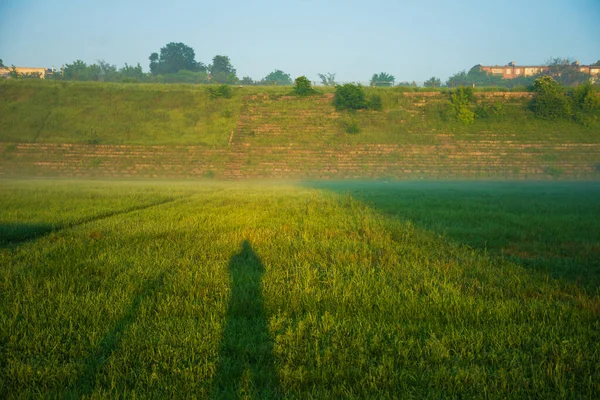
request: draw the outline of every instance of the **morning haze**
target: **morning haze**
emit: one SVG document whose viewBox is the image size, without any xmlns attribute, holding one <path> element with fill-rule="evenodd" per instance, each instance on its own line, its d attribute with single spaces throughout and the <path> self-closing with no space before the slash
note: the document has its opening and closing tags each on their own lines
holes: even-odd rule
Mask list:
<svg viewBox="0 0 600 400">
<path fill-rule="evenodd" d="M 599 5 L 597 1 L 509 2 L 289 2 L 136 2 L 3 1 L 0 10 L 0 398 L 90 398 L 600 398 L 600 199 L 600 96 Z"/>
</svg>

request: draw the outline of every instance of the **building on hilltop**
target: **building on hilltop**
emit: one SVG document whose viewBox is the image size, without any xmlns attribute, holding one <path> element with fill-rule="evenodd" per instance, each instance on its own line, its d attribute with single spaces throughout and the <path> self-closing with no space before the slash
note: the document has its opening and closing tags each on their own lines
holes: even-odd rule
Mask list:
<svg viewBox="0 0 600 400">
<path fill-rule="evenodd" d="M 513 61 L 504 66 L 486 66 L 480 65 L 478 66 L 481 71 L 495 75 L 500 76 L 504 79 L 512 79 L 524 76 L 531 76 L 549 72 L 551 67 L 549 66 L 517 66 Z M 589 75 L 595 79 L 600 75 L 600 65 L 593 65 L 587 66 L 583 65 L 579 65 L 579 62 L 575 62 L 570 65 L 576 67 L 578 71 Z"/>
<path fill-rule="evenodd" d="M 53 70 L 49 68 L 25 67 L 14 67 L 14 71 L 20 75 L 23 75 L 31 77 L 38 77 L 41 79 L 45 79 L 53 74 Z M 11 78 L 11 71 L 13 71 L 13 67 L 0 67 L 0 78 Z"/>
</svg>

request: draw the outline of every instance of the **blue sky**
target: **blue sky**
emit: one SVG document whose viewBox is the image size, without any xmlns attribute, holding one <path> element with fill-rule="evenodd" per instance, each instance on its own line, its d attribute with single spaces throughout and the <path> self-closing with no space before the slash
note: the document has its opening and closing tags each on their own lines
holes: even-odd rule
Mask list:
<svg viewBox="0 0 600 400">
<path fill-rule="evenodd" d="M 277 68 L 296 77 L 302 75 L 318 81 L 317 73 L 334 72 L 338 81 L 368 81 L 374 72 L 388 72 L 395 76 L 397 81 L 423 81 L 433 76 L 446 80 L 452 74 L 479 64 L 503 65 L 511 61 L 521 65 L 542 64 L 552 57 L 569 57 L 587 65 L 600 59 L 600 0 L 500 0 L 448 1 L 444 0 L 368 1 L 265 0 L 245 1 L 148 1 L 0 0 L 0 57 L 6 65 L 55 67 L 81 59 L 89 64 L 101 59 L 118 66 L 139 63 L 148 71 L 148 56 L 170 42 L 182 42 L 196 50 L 196 60 L 208 64 L 217 53 L 229 56 L 240 77 L 248 75 L 257 81 Z"/>
</svg>

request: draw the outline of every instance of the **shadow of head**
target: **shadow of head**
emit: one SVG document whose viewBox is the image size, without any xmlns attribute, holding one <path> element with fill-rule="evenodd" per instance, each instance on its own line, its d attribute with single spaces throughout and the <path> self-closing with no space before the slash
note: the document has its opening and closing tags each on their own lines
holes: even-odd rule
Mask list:
<svg viewBox="0 0 600 400">
<path fill-rule="evenodd" d="M 243 240 L 240 251 L 231 257 L 229 266 L 232 272 L 235 270 L 251 270 L 255 272 L 264 272 L 264 267 L 260 259 L 255 252 L 252 247 L 248 240 Z"/>
</svg>

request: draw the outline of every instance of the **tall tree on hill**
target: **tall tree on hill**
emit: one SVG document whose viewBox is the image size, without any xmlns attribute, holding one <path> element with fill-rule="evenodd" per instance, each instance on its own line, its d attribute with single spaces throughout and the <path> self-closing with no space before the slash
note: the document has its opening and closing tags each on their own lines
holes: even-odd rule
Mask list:
<svg viewBox="0 0 600 400">
<path fill-rule="evenodd" d="M 559 58 L 555 58 L 547 61 L 548 69 L 548 74 L 561 84 L 567 86 L 575 86 L 585 83 L 589 80 L 589 76 L 586 72 L 581 72 L 578 67 L 578 63 L 567 58 L 563 59 Z"/>
<path fill-rule="evenodd" d="M 383 72 L 381 72 L 381 73 L 373 75 L 370 82 L 371 86 L 382 86 L 386 87 L 393 86 L 394 80 L 395 82 L 395 78 L 393 75 Z"/>
<path fill-rule="evenodd" d="M 181 70 L 194 71 L 192 72 L 206 71 L 206 66 L 200 62 L 195 61 L 195 53 L 192 48 L 182 43 L 171 42 L 160 50 L 160 55 L 157 53 L 152 53 L 149 58 L 150 62 L 150 70 L 153 75 L 178 73 Z"/>
<path fill-rule="evenodd" d="M 289 74 L 285 74 L 283 71 L 279 70 L 275 70 L 266 76 L 262 81 L 266 84 L 287 85 L 292 85 L 292 80 L 290 75 Z"/>
<path fill-rule="evenodd" d="M 236 83 L 238 79 L 236 75 L 236 70 L 234 69 L 228 56 L 220 55 L 216 55 L 213 59 L 212 63 L 208 68 L 211 75 L 211 80 L 216 83 L 225 84 L 232 84 Z"/>
<path fill-rule="evenodd" d="M 433 88 L 437 87 L 441 87 L 441 81 L 439 78 L 435 77 L 431 77 L 430 79 L 424 82 L 424 86 L 427 87 L 433 87 Z"/>
<path fill-rule="evenodd" d="M 337 84 L 335 80 L 336 73 L 329 73 L 323 74 L 319 73 L 318 75 L 321 80 L 321 83 L 325 86 L 336 86 Z"/>
<path fill-rule="evenodd" d="M 470 69 L 468 73 L 464 70 L 453 75 L 446 82 L 446 86 L 449 87 L 454 88 L 462 86 L 470 86 L 474 84 L 477 86 L 507 86 L 502 77 L 487 73 L 481 69 L 480 65 L 476 65 Z"/>
</svg>

